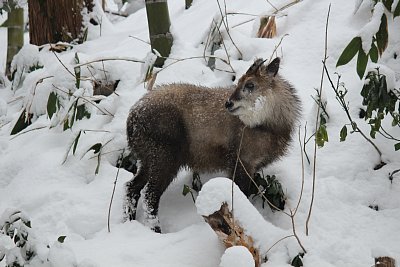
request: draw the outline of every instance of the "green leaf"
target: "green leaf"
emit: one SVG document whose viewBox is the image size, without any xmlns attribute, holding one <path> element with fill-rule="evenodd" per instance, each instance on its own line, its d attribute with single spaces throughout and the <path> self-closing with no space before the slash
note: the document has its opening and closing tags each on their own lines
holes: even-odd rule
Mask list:
<svg viewBox="0 0 400 267">
<path fill-rule="evenodd" d="M 77 106 L 76 111 L 76 120 L 81 120 L 85 117 L 89 119 L 91 115 L 87 110 L 85 105 L 84 104 L 82 105 Z"/>
<path fill-rule="evenodd" d="M 326 129 L 326 125 L 320 125 L 316 133 L 316 140 L 317 144 L 319 147 L 323 147 L 325 142 L 327 142 L 329 141 L 328 134 Z"/>
<path fill-rule="evenodd" d="M 67 119 L 64 121 L 63 130 L 64 131 L 70 128 L 69 124 L 69 120 Z"/>
<path fill-rule="evenodd" d="M 298 255 L 295 257 L 293 259 L 291 263 L 292 266 L 298 267 L 302 267 L 303 265 L 302 259 L 301 259 L 302 257 L 300 253 L 299 255 Z"/>
<path fill-rule="evenodd" d="M 383 14 L 381 18 L 381 23 L 378 32 L 376 33 L 376 37 L 379 55 L 383 55 L 382 54 L 387 47 L 388 45 L 388 29 L 387 18 L 386 14 Z"/>
<path fill-rule="evenodd" d="M 362 44 L 361 37 L 354 37 L 343 51 L 337 62 L 336 67 L 347 64 L 347 63 L 351 61 L 351 60 L 357 53 L 361 48 L 362 50 Z"/>
<path fill-rule="evenodd" d="M 81 68 L 79 67 L 75 67 L 74 69 L 76 82 L 75 84 L 77 89 L 81 88 L 80 87 L 81 70 Z M 75 61 L 78 65 L 79 63 L 79 58 L 77 52 L 75 54 Z"/>
<path fill-rule="evenodd" d="M 357 72 L 360 79 L 362 79 L 364 75 L 368 61 L 368 56 L 367 56 L 361 46 L 358 53 L 357 64 Z"/>
<path fill-rule="evenodd" d="M 28 114 L 28 119 L 26 116 L 26 109 L 24 109 L 21 113 L 19 118 L 18 119 L 11 132 L 11 135 L 14 135 L 18 133 L 30 125 L 31 125 L 31 122 L 32 114 Z"/>
<path fill-rule="evenodd" d="M 348 126 L 344 125 L 341 130 L 340 133 L 340 142 L 342 142 L 346 140 L 347 134 L 347 127 Z"/>
<path fill-rule="evenodd" d="M 396 16 L 400 16 L 400 0 L 397 4 L 397 5 L 393 13 L 393 18 L 398 17 Z"/>
<path fill-rule="evenodd" d="M 185 184 L 184 184 L 182 194 L 184 195 L 182 196 L 186 196 L 189 192 L 190 193 L 191 190 L 189 186 Z"/>
<path fill-rule="evenodd" d="M 102 144 L 101 143 L 97 143 L 95 144 L 88 149 L 86 153 L 90 151 L 91 150 L 93 150 L 95 154 L 100 152 L 101 148 L 102 148 Z"/>
<path fill-rule="evenodd" d="M 376 131 L 373 127 L 372 125 L 371 128 L 370 135 L 374 140 L 376 137 Z"/>
<path fill-rule="evenodd" d="M 384 0 L 382 1 L 384 5 L 388 11 L 391 11 L 391 7 L 393 2 L 393 0 Z"/>
<path fill-rule="evenodd" d="M 53 115 L 57 110 L 57 100 L 58 102 L 57 94 L 53 92 L 51 92 L 48 99 L 47 106 L 47 112 L 50 119 L 51 119 Z"/>
<path fill-rule="evenodd" d="M 371 46 L 371 48 L 369 52 L 369 57 L 370 57 L 372 62 L 377 63 L 379 55 L 378 52 L 378 50 L 375 44 L 373 43 Z"/>
<path fill-rule="evenodd" d="M 78 64 L 80 63 L 80 60 L 77 52 L 76 51 L 75 55 L 74 59 L 75 57 L 75 63 Z"/>
<path fill-rule="evenodd" d="M 88 29 L 87 27 L 84 31 L 82 39 L 82 43 L 83 42 L 87 41 L 88 33 Z"/>
<path fill-rule="evenodd" d="M 31 221 L 23 221 L 24 224 L 29 228 L 31 228 Z"/>
<path fill-rule="evenodd" d="M 81 129 L 78 134 L 74 140 L 73 145 L 73 155 L 75 155 L 75 153 L 79 139 L 81 135 L 81 131 L 82 133 Z"/>
<path fill-rule="evenodd" d="M 395 151 L 396 151 L 400 150 L 400 143 L 397 143 L 393 146 L 395 147 Z"/>
<path fill-rule="evenodd" d="M 57 241 L 60 243 L 64 243 L 64 241 L 66 237 L 67 236 L 62 236 L 58 237 Z"/>
<path fill-rule="evenodd" d="M 98 161 L 97 160 L 97 165 L 95 170 L 95 174 L 96 176 L 99 172 L 99 170 L 101 162 L 101 153 L 99 153 L 97 157 Z"/>
</svg>

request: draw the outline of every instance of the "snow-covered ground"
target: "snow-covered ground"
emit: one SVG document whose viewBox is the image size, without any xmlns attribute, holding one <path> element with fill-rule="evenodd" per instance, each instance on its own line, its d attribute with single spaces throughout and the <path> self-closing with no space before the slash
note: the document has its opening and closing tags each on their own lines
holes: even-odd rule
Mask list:
<svg viewBox="0 0 400 267">
<path fill-rule="evenodd" d="M 197 212 L 191 197 L 182 195 L 183 184 L 191 184 L 192 172 L 183 169 L 162 197 L 159 215 L 163 234 L 154 233 L 140 223 L 142 216 L 139 208 L 138 221 L 122 222 L 123 215 L 124 183 L 133 177 L 130 172 L 114 167 L 118 157 L 126 146 L 125 122 L 130 108 L 145 92 L 142 64 L 124 60 L 104 61 L 81 67 L 81 76 L 99 80 L 120 80 L 116 92 L 100 102 L 98 108 L 89 105 L 91 118 L 75 122 L 72 128 L 65 131 L 57 123 L 61 115 L 56 115 L 50 120 L 45 112 L 49 93 L 75 88 L 74 68 L 76 52 L 81 63 L 103 58 L 133 58 L 143 60 L 149 53 L 146 13 L 143 7 L 125 19 L 110 23 L 106 17 L 101 18 L 101 27 L 90 26 L 88 41 L 56 56 L 45 47 L 39 53 L 35 47 L 26 46 L 18 59 L 18 65 L 39 62 L 45 67 L 25 75 L 22 87 L 11 92 L 11 83 L 0 89 L 0 216 L 11 210 L 22 210 L 31 221 L 30 235 L 35 237 L 39 256 L 61 266 L 167 266 L 215 267 L 220 265 L 222 254 L 224 267 L 230 262 L 229 255 L 247 255 L 238 249 L 224 254 L 225 248 L 213 231 Z M 311 199 L 313 167 L 306 162 L 304 166 L 304 192 L 295 220 L 296 231 L 307 252 L 303 259 L 304 266 L 372 266 L 376 256 L 390 256 L 400 262 L 400 174 L 395 175 L 391 182 L 388 173 L 400 168 L 399 152 L 394 152 L 393 143 L 379 136 L 374 140 L 383 153 L 382 159 L 388 164 L 378 170 L 372 170 L 379 162 L 379 155 L 358 133 L 349 134 L 345 142 L 339 142 L 339 132 L 347 119 L 325 77 L 322 96 L 327 100 L 329 142 L 322 148 L 317 150 L 315 197 L 307 237 L 305 226 Z M 307 123 L 308 137 L 313 131 L 317 107 L 312 97 L 320 86 L 324 47 L 325 25 L 330 1 L 304 0 L 280 12 L 277 18 L 277 36 L 272 39 L 254 38 L 258 18 L 252 15 L 269 14 L 275 10 L 269 2 L 279 8 L 290 2 L 257 0 L 245 1 L 226 0 L 226 11 L 240 13 L 228 16 L 230 35 L 241 52 L 242 57 L 223 30 L 224 40 L 231 64 L 239 78 L 257 57 L 269 58 L 283 37 L 276 54 L 281 57 L 280 74 L 296 88 L 302 102 L 301 137 Z M 217 1 L 195 0 L 191 8 L 185 11 L 183 1 L 168 1 L 174 42 L 170 57 L 177 59 L 195 57 L 199 58 L 181 61 L 160 71 L 155 84 L 186 82 L 208 86 L 227 86 L 232 84 L 232 74 L 208 68 L 202 56 L 212 20 L 220 15 Z M 340 73 L 348 91 L 347 97 L 351 114 L 361 129 L 369 134 L 369 127 L 358 115 L 362 100 L 359 93 L 363 84 L 356 74 L 355 60 L 337 69 L 335 65 L 340 54 L 354 36 L 365 33 L 359 31 L 371 18 L 369 1 L 364 1 L 356 14 L 354 1 L 338 0 L 332 2 L 329 22 L 327 66 L 333 77 L 335 72 Z M 261 251 L 267 251 L 268 261 L 263 266 L 290 266 L 290 262 L 301 250 L 295 238 L 288 238 L 269 249 L 279 239 L 292 234 L 292 220 L 281 212 L 273 212 L 256 201 L 254 205 L 265 221 L 260 222 L 261 217 L 254 209 L 254 221 L 262 238 L 257 240 Z M 265 174 L 276 174 L 287 197 L 286 212 L 296 207 L 300 195 L 302 180 L 301 150 L 296 135 L 287 156 L 263 170 Z M 394 59 L 394 53 L 400 54 L 400 17 L 389 21 L 389 45 L 380 61 L 391 67 L 391 82 L 396 88 L 400 87 L 400 58 Z M 34 115 L 33 124 L 18 135 L 9 135 L 23 108 L 28 108 Z M 84 80 L 75 96 L 89 97 L 93 89 L 90 81 Z M 89 150 L 95 143 L 102 143 L 99 171 L 95 174 L 99 158 Z M 116 188 L 111 210 L 110 233 L 107 229 L 108 209 L 116 176 Z M 14 245 L 9 238 L 0 234 L 0 246 L 10 248 Z M 74 156 L 69 148 L 82 129 Z M 204 182 L 222 174 L 200 174 Z M 313 157 L 313 139 L 306 146 L 308 156 Z M 399 137 L 400 129 L 387 126 L 393 135 Z M 230 70 L 222 61 L 217 60 L 217 68 Z M 226 59 L 225 49 L 219 49 L 215 54 Z M 58 236 L 67 236 L 63 244 L 57 242 Z M 0 47 L 5 47 L 5 39 L 0 39 Z M 173 59 L 167 59 L 166 65 L 173 63 Z M 224 13 L 224 4 L 220 1 Z"/>
</svg>

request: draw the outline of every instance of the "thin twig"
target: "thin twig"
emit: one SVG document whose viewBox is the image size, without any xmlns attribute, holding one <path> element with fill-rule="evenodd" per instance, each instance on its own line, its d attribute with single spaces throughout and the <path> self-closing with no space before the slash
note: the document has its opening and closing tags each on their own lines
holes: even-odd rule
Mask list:
<svg viewBox="0 0 400 267">
<path fill-rule="evenodd" d="M 222 37 L 222 34 L 219 28 L 218 27 L 216 28 L 220 36 L 221 36 L 222 44 L 223 47 L 226 55 L 227 57 L 227 61 L 229 66 L 231 67 L 231 68 L 233 72 L 233 68 L 230 61 L 230 56 L 228 52 L 224 41 Z"/>
<path fill-rule="evenodd" d="M 290 34 L 284 34 L 281 38 L 277 45 L 275 47 L 271 55 L 269 62 L 270 63 L 273 58 L 273 56 L 276 52 L 276 50 L 280 47 L 282 42 L 284 38 L 285 37 L 289 35 Z"/>
<path fill-rule="evenodd" d="M 104 58 L 90 61 L 83 63 L 77 64 L 73 67 L 79 67 L 94 63 L 98 62 L 111 61 L 116 61 L 118 60 L 131 62 L 140 63 L 146 63 L 142 60 L 141 60 L 133 58 L 126 58 L 122 57 L 118 58 L 113 57 L 115 58 Z"/>
<path fill-rule="evenodd" d="M 264 200 L 275 209 L 280 211 L 291 218 L 292 225 L 293 235 L 296 239 L 299 245 L 302 249 L 305 254 L 307 252 L 306 251 L 299 238 L 296 231 L 295 226 L 294 218 L 296 214 L 298 207 L 300 203 L 303 190 L 304 186 L 304 165 L 303 163 L 302 172 L 302 181 L 301 194 L 299 200 L 299 201 L 294 212 L 293 211 L 289 209 L 290 210 L 290 214 L 283 210 L 277 207 L 272 203 L 262 194 L 261 195 Z M 232 215 L 234 214 L 233 211 L 233 185 L 238 162 L 240 163 L 246 174 L 256 187 L 259 189 L 257 184 L 247 170 L 240 158 L 240 149 L 242 145 L 242 141 L 245 127 L 244 126 L 243 130 L 239 148 L 236 162 L 234 172 L 232 179 Z M 302 162 L 304 162 L 303 157 L 302 158 Z M 300 144 L 301 146 L 301 141 Z"/>
<path fill-rule="evenodd" d="M 338 90 L 338 85 L 335 86 L 331 78 L 328 70 L 325 64 L 324 65 L 324 69 L 326 73 L 328 79 L 330 83 L 332 88 L 335 92 L 336 96 L 336 98 L 339 102 L 344 110 L 349 120 L 354 131 L 360 133 L 364 139 L 372 145 L 375 149 L 381 158 L 382 157 L 382 153 L 380 150 L 371 139 L 366 136 L 363 132 L 353 120 L 350 114 L 348 107 L 343 98 L 340 94 Z M 340 79 L 340 76 L 337 78 Z"/>
<path fill-rule="evenodd" d="M 294 235 L 299 245 L 302 249 L 304 253 L 307 253 L 306 249 L 304 247 L 301 242 L 299 237 L 298 236 L 296 232 L 295 221 L 294 222 L 295 217 L 293 212 L 291 211 L 293 210 L 290 210 L 291 216 L 290 214 L 292 225 L 293 235 Z"/>
<path fill-rule="evenodd" d="M 232 211 L 232 217 L 233 225 L 233 229 L 235 229 L 234 204 L 234 189 L 233 191 L 234 186 L 234 182 L 236 174 L 237 167 L 240 160 L 240 155 L 244 133 L 246 127 L 245 125 L 242 129 L 242 132 L 240 141 L 236 159 L 235 166 L 232 176 L 231 193 Z"/>
<path fill-rule="evenodd" d="M 142 42 L 146 44 L 151 45 L 150 43 L 140 38 L 130 35 L 128 36 L 132 38 L 133 38 Z"/>
<path fill-rule="evenodd" d="M 276 12 L 280 11 L 268 0 L 266 0 L 269 5 L 273 8 L 274 8 Z"/>
<path fill-rule="evenodd" d="M 264 195 L 265 194 L 261 194 L 261 197 L 272 207 L 277 210 L 282 212 L 283 213 L 288 216 L 292 216 L 290 214 L 283 210 L 278 207 L 268 200 Z M 257 184 L 253 178 L 249 173 L 245 167 L 243 163 L 239 157 L 239 161 L 246 174 L 255 186 L 259 189 L 258 185 Z M 260 189 L 258 193 L 261 193 Z"/>
<path fill-rule="evenodd" d="M 9 139 L 12 140 L 19 136 L 27 133 L 33 131 L 43 129 L 48 127 L 46 126 L 42 126 L 35 128 L 20 132 L 12 137 L 12 138 Z"/>
<path fill-rule="evenodd" d="M 314 200 L 315 193 L 316 175 L 316 171 L 317 149 L 317 142 L 315 137 L 314 142 L 314 152 L 313 169 L 312 190 L 311 200 L 307 218 L 306 223 L 306 234 L 308 237 L 309 233 L 309 223 L 311 216 Z M 328 35 L 328 29 L 329 19 L 331 4 L 329 4 L 328 13 L 327 13 L 325 29 L 325 44 L 323 64 L 321 78 L 319 91 L 319 95 L 322 95 L 323 84 L 325 73 L 325 63 L 327 59 L 327 53 L 328 47 L 327 49 Z M 316 133 L 319 125 L 319 123 L 320 112 L 321 108 L 320 105 L 318 105 L 316 117 L 315 127 L 315 131 Z"/>
<path fill-rule="evenodd" d="M 171 63 L 166 66 L 164 66 L 160 71 L 159 69 L 158 73 L 175 64 L 186 60 L 199 59 L 205 58 L 203 57 L 205 56 L 195 56 L 191 57 L 180 59 L 166 57 L 162 57 L 168 59 L 175 60 L 175 61 Z M 207 55 L 204 57 L 219 59 L 220 60 L 232 68 L 232 71 L 226 71 L 226 72 L 235 74 L 235 72 L 231 65 L 224 59 L 216 56 L 211 55 L 207 56 Z"/>
<path fill-rule="evenodd" d="M 289 235 L 287 236 L 286 236 L 282 238 L 277 241 L 267 250 L 265 254 L 266 254 L 275 246 L 282 241 L 288 238 L 293 237 L 295 236 L 293 235 Z"/>
<path fill-rule="evenodd" d="M 110 10 L 107 9 L 103 11 L 106 13 L 107 13 L 118 16 L 125 17 L 125 18 L 128 17 L 128 14 L 124 14 L 124 13 L 117 12 Z"/>
<path fill-rule="evenodd" d="M 115 177 L 113 189 L 110 201 L 108 212 L 108 217 L 107 221 L 108 231 L 110 234 L 110 223 L 111 209 L 114 196 L 117 182 L 118 176 L 119 175 L 120 167 L 118 167 L 116 177 Z M 123 151 L 120 156 L 118 160 L 119 162 L 118 166 L 121 166 L 122 159 L 123 157 Z"/>
<path fill-rule="evenodd" d="M 242 53 L 236 44 L 233 40 L 230 34 L 228 24 L 227 22 L 225 24 L 224 17 L 225 17 L 227 21 L 227 15 L 226 14 L 224 15 L 221 8 L 219 1 L 220 0 L 217 0 L 218 5 L 221 15 L 221 19 L 223 23 L 226 30 L 228 36 L 232 43 L 235 47 L 239 53 L 241 59 L 242 57 L 243 59 L 243 55 Z"/>
<path fill-rule="evenodd" d="M 300 205 L 300 203 L 302 198 L 304 187 L 305 174 L 304 167 L 304 155 L 302 149 L 303 146 L 301 140 L 301 134 L 300 127 L 302 126 L 299 126 L 299 130 L 298 137 L 300 147 L 301 159 L 301 178 L 302 178 L 300 194 L 298 201 L 298 202 L 295 209 L 293 213 L 293 216 L 295 216 L 297 212 Z M 306 132 L 306 131 L 305 130 L 304 136 L 305 138 Z M 306 130 L 306 128 L 304 129 Z"/>
<path fill-rule="evenodd" d="M 55 51 L 53 50 L 55 49 L 52 49 L 52 51 L 54 55 L 62 66 L 66 69 L 69 74 L 75 78 L 76 78 L 75 74 L 72 73 L 65 65 L 60 59 L 57 55 Z M 50 43 L 50 47 L 53 48 L 52 45 Z"/>
</svg>

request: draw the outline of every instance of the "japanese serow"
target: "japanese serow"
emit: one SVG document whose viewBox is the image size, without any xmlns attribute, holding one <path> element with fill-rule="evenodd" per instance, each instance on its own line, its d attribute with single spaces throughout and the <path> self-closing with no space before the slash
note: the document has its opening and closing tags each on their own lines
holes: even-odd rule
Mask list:
<svg viewBox="0 0 400 267">
<path fill-rule="evenodd" d="M 149 92 L 131 108 L 127 122 L 127 135 L 129 148 L 134 156 L 141 163 L 138 171 L 132 180 L 126 183 L 126 199 L 124 209 L 126 219 L 134 220 L 141 191 L 144 187 L 144 200 L 145 224 L 157 232 L 161 232 L 158 216 L 160 197 L 183 166 L 198 172 L 206 172 L 225 171 L 230 178 L 235 173 L 234 181 L 247 196 L 257 192 L 248 174 L 253 174 L 285 154 L 300 114 L 301 105 L 294 88 L 278 74 L 280 59 L 276 58 L 266 66 L 262 59 L 256 59 L 254 63 L 239 80 L 236 88 L 211 88 L 187 84 L 173 84 L 163 85 Z M 239 150 L 240 163 L 236 164 Z"/>
</svg>

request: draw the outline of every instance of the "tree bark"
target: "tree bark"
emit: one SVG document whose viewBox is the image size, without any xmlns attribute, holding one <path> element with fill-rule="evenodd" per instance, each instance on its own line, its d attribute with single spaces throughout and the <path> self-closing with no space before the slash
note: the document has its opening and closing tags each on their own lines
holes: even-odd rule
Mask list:
<svg viewBox="0 0 400 267">
<path fill-rule="evenodd" d="M 41 45 L 49 43 L 56 43 L 60 41 L 65 42 L 75 42 L 80 43 L 83 41 L 82 22 L 82 9 L 86 6 L 90 11 L 93 6 L 92 1 L 86 0 L 28 0 L 29 18 L 29 28 L 30 44 Z"/>
<path fill-rule="evenodd" d="M 12 75 L 10 69 L 13 58 L 19 51 L 22 47 L 24 42 L 23 37 L 24 20 L 23 15 L 23 8 L 13 8 L 8 14 L 8 19 L 6 23 L 8 28 L 7 32 L 8 32 L 7 58 L 6 61 L 6 74 L 11 81 Z"/>
<path fill-rule="evenodd" d="M 160 53 L 162 57 L 158 57 L 155 63 L 155 67 L 162 67 L 165 61 L 165 57 L 168 57 L 170 53 L 173 41 L 173 38 L 169 30 L 170 28 L 170 21 L 167 0 L 146 0 L 146 10 L 147 14 L 148 24 L 151 46 L 151 48 L 156 50 Z"/>
<path fill-rule="evenodd" d="M 375 258 L 375 267 L 394 267 L 396 266 L 395 261 L 393 258 L 387 257 L 377 257 L 379 258 Z"/>
</svg>

